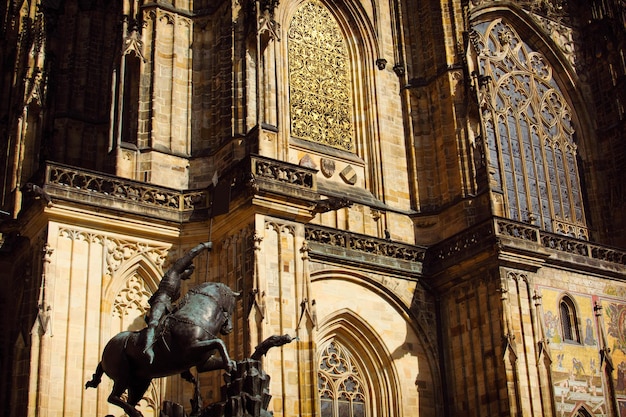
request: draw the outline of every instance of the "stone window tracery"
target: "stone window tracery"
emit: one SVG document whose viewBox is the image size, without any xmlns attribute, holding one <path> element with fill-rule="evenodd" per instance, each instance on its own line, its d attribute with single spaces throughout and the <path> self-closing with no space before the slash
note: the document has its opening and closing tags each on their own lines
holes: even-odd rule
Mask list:
<svg viewBox="0 0 626 417">
<path fill-rule="evenodd" d="M 505 215 L 514 220 L 531 222 L 549 231 L 586 239 L 588 235 L 584 216 L 576 156 L 577 152 L 572 121 L 572 112 L 553 76 L 553 68 L 543 54 L 534 50 L 522 40 L 511 26 L 499 19 L 492 22 L 481 23 L 474 26 L 473 41 L 478 57 L 479 68 L 478 83 L 481 87 L 479 94 L 486 137 L 486 154 L 490 169 L 492 190 L 502 195 L 505 208 Z"/>
<path fill-rule="evenodd" d="M 113 332 L 131 330 L 139 330 L 145 326 L 144 317 L 147 311 L 148 301 L 152 293 L 146 287 L 144 280 L 136 275 L 132 275 L 126 282 L 123 288 L 117 295 L 114 300 L 112 316 L 113 320 L 112 327 Z"/>
<path fill-rule="evenodd" d="M 298 9 L 291 22 L 288 33 L 289 94 L 291 123 L 291 136 L 349 151 L 354 151 L 353 137 L 352 102 L 350 63 L 346 41 L 336 20 L 322 4 L 316 1 L 307 1 Z"/>
<path fill-rule="evenodd" d="M 363 379 L 351 355 L 345 347 L 336 341 L 330 341 L 322 352 L 319 363 L 318 378 L 318 387 L 321 409 L 320 417 L 364 417 L 368 416 L 366 404 L 366 391 Z"/>
</svg>

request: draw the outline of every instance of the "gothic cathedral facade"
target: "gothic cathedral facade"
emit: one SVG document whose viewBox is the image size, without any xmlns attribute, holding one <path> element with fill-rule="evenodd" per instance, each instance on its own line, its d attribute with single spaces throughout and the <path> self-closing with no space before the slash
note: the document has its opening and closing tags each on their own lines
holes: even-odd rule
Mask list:
<svg viewBox="0 0 626 417">
<path fill-rule="evenodd" d="M 0 413 L 12 417 L 88 417 L 123 414 L 106 401 L 113 383 L 106 378 L 97 390 L 84 390 L 108 340 L 120 331 L 144 328 L 148 301 L 171 262 L 201 242 L 213 241 L 213 250 L 197 257 L 189 285 L 218 280 L 242 294 L 234 314 L 234 331 L 224 339 L 234 360 L 246 358 L 268 335 L 287 334 L 298 339 L 266 353 L 262 366 L 270 376 L 271 409 L 275 417 L 626 416 L 626 3 L 618 0 L 9 0 L 3 2 L 0 44 L 0 235 Z M 154 380 L 139 405 L 144 416 L 158 417 L 164 400 L 188 406 L 193 387 L 177 376 Z M 220 400 L 221 372 L 198 375 L 205 403 Z"/>
</svg>

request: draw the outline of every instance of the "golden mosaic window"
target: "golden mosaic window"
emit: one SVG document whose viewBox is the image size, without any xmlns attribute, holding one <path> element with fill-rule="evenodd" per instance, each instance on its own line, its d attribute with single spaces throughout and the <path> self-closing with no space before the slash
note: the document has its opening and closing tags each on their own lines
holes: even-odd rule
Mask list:
<svg viewBox="0 0 626 417">
<path fill-rule="evenodd" d="M 336 20 L 323 5 L 315 1 L 309 1 L 300 6 L 290 24 L 288 35 L 289 90 L 291 125 L 291 136 L 348 151 L 354 151 L 353 138 L 352 101 L 349 54 L 345 40 Z"/>
<path fill-rule="evenodd" d="M 550 231 L 582 238 L 588 237 L 584 216 L 577 163 L 577 148 L 574 142 L 574 127 L 572 123 L 572 112 L 553 76 L 553 69 L 544 55 L 523 42 L 512 27 L 500 19 L 479 24 L 474 27 L 473 38 L 480 68 L 479 82 L 482 86 L 481 93 L 482 116 L 486 135 L 486 155 L 491 175 L 492 190 L 503 194 L 506 215 L 514 220 L 528 221 Z"/>
<path fill-rule="evenodd" d="M 321 409 L 320 417 L 364 417 L 368 416 L 366 405 L 366 390 L 359 371 L 350 354 L 344 346 L 335 341 L 331 341 L 322 352 L 318 373 L 318 386 Z"/>
</svg>

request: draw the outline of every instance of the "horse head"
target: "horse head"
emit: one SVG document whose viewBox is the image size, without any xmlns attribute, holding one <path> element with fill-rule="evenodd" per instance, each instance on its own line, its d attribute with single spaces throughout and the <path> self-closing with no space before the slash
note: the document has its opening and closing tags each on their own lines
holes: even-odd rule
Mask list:
<svg viewBox="0 0 626 417">
<path fill-rule="evenodd" d="M 226 287 L 225 290 L 226 294 L 222 291 L 221 301 L 222 305 L 224 321 L 220 329 L 220 333 L 223 335 L 229 335 L 233 330 L 233 314 L 235 307 L 235 302 L 236 298 L 242 294 L 238 292 L 233 292 L 230 288 Z"/>
</svg>

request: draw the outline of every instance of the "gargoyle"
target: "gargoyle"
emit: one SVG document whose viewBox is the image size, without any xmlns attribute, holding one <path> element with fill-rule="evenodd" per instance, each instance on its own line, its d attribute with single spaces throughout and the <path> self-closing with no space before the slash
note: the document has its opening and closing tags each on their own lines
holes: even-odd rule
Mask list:
<svg viewBox="0 0 626 417">
<path fill-rule="evenodd" d="M 350 207 L 353 203 L 345 197 L 332 197 L 327 199 L 317 201 L 315 205 L 312 210 L 313 214 L 323 213 L 337 210 L 341 208 Z"/>
</svg>

